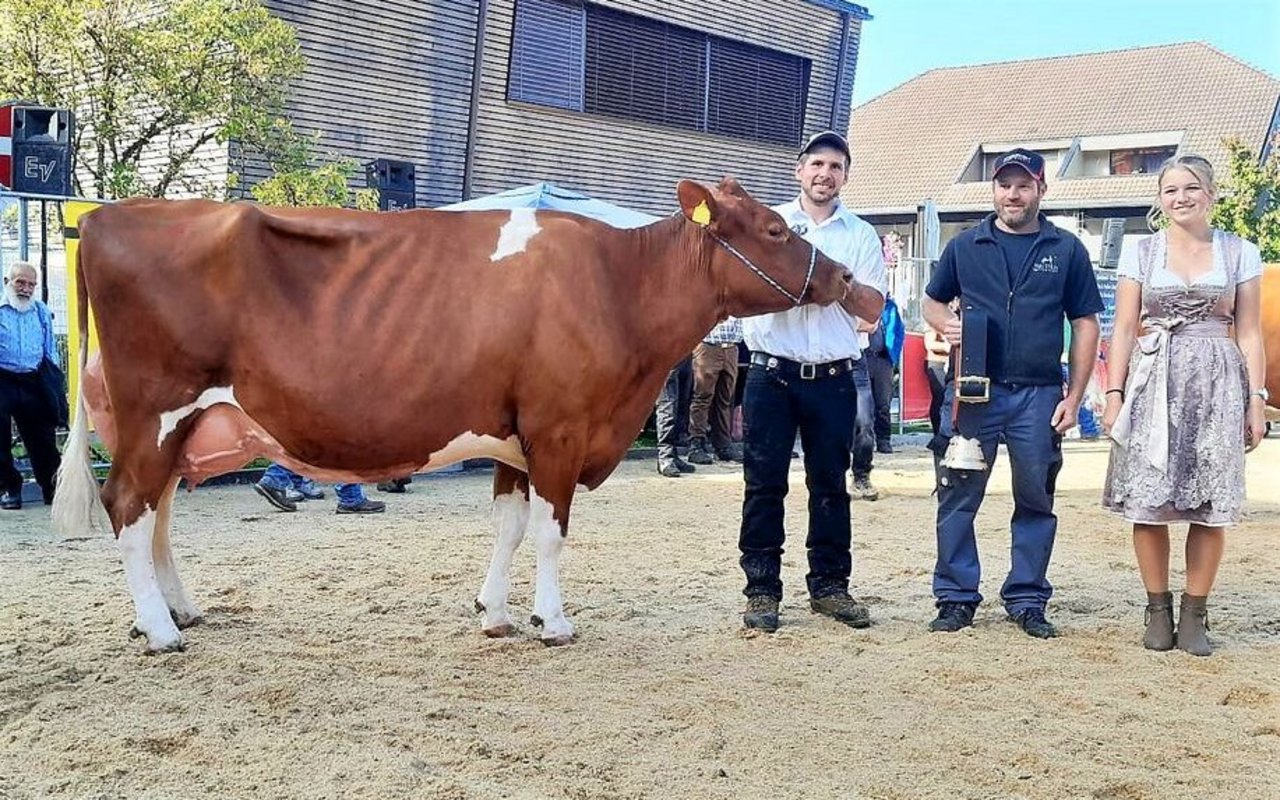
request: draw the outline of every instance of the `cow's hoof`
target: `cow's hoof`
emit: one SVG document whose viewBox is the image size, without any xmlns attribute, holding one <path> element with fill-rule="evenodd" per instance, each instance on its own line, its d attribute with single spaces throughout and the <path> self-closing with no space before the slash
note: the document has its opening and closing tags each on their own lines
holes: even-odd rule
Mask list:
<svg viewBox="0 0 1280 800">
<path fill-rule="evenodd" d="M 548 647 L 556 647 L 570 645 L 574 640 L 574 635 L 570 633 L 551 636 L 544 636 L 540 639 L 544 645 Z"/>
<path fill-rule="evenodd" d="M 130 639 L 145 638 L 146 642 L 145 653 L 149 655 L 170 652 L 179 652 L 185 650 L 185 643 L 177 628 L 158 634 L 149 633 L 140 628 L 136 622 L 130 629 L 129 634 Z"/>
<path fill-rule="evenodd" d="M 204 621 L 203 615 L 197 610 L 181 612 L 170 609 L 170 615 L 178 629 L 182 630 L 200 624 Z"/>
<path fill-rule="evenodd" d="M 502 638 L 512 636 L 516 631 L 515 625 L 509 623 L 503 623 L 488 627 L 482 628 L 482 632 L 486 637 L 493 638 Z"/>
<path fill-rule="evenodd" d="M 146 655 L 155 655 L 159 654 L 181 652 L 185 650 L 185 642 L 180 636 L 176 639 L 164 643 L 152 644 L 149 638 L 145 652 Z"/>
</svg>

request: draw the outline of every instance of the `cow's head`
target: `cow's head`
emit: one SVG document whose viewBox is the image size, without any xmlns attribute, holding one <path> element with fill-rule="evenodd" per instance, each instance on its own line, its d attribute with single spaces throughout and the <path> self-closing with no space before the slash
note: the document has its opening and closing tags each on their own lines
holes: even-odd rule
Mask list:
<svg viewBox="0 0 1280 800">
<path fill-rule="evenodd" d="M 819 251 L 799 235 L 792 232 L 780 215 L 755 200 L 733 178 L 725 178 L 716 190 L 692 181 L 680 181 L 678 195 L 683 212 L 688 219 L 702 226 L 717 243 L 712 249 L 711 266 L 713 277 L 725 297 L 727 312 L 736 316 L 746 316 L 783 310 L 802 303 L 812 302 L 825 305 L 842 299 L 848 290 L 849 278 L 845 268 Z"/>
</svg>

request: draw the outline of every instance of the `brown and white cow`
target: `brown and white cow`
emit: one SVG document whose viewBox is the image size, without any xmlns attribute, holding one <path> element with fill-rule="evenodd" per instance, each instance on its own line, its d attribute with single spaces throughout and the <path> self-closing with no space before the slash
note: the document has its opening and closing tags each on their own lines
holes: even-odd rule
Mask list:
<svg viewBox="0 0 1280 800">
<path fill-rule="evenodd" d="M 177 574 L 169 543 L 169 513 L 179 478 L 193 485 L 264 455 L 317 479 L 369 483 L 477 456 L 497 461 L 493 490 L 497 541 L 478 602 L 485 634 L 502 637 L 514 630 L 507 608 L 510 560 L 527 529 L 538 548 L 534 617 L 547 644 L 564 644 L 574 637 L 560 598 L 558 561 L 576 487 L 597 488 L 614 469 L 646 420 L 669 370 L 719 319 L 781 310 L 799 302 L 841 303 L 864 319 L 878 316 L 880 297 L 788 229 L 782 219 L 728 179 L 715 190 L 684 180 L 677 191 L 683 214 L 628 232 L 570 214 L 537 211 L 372 213 L 324 209 L 275 209 L 200 201 L 133 200 L 95 210 L 81 222 L 79 304 L 82 333 L 91 305 L 100 342 L 100 361 L 86 366 L 53 511 L 55 524 L 63 532 L 84 531 L 105 505 L 136 606 L 135 635 L 145 635 L 149 652 L 182 648 L 180 629 L 201 619 Z M 89 468 L 86 408 L 114 456 L 100 492 Z"/>
<path fill-rule="evenodd" d="M 1264 265 L 1261 288 L 1261 313 L 1260 322 L 1263 340 L 1266 370 L 1266 386 L 1270 396 L 1269 405 L 1275 408 L 1280 408 L 1280 265 Z"/>
</svg>

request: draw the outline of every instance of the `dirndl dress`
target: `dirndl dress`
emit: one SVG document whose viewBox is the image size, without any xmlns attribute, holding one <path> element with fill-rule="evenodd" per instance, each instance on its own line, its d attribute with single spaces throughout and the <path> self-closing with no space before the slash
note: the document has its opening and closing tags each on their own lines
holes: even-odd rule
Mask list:
<svg viewBox="0 0 1280 800">
<path fill-rule="evenodd" d="M 1231 234 L 1214 230 L 1214 268 L 1206 278 L 1226 279 L 1175 285 L 1153 284 L 1152 273 L 1164 267 L 1167 250 L 1164 231 L 1138 242 L 1137 270 L 1142 287 L 1141 333 L 1131 354 L 1124 404 L 1112 431 L 1113 442 L 1102 504 L 1134 524 L 1194 523 L 1214 527 L 1238 523 L 1245 502 L 1244 428 L 1248 399 L 1248 377 L 1243 355 L 1230 334 L 1242 249 L 1249 244 Z"/>
</svg>

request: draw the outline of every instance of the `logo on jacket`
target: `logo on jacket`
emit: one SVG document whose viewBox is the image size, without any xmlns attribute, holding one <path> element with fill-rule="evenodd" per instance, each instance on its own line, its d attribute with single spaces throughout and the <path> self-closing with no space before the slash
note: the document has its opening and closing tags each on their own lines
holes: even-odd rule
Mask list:
<svg viewBox="0 0 1280 800">
<path fill-rule="evenodd" d="M 1059 273 L 1059 268 L 1055 255 L 1049 255 L 1040 259 L 1032 268 L 1032 272 L 1053 273 Z"/>
</svg>

